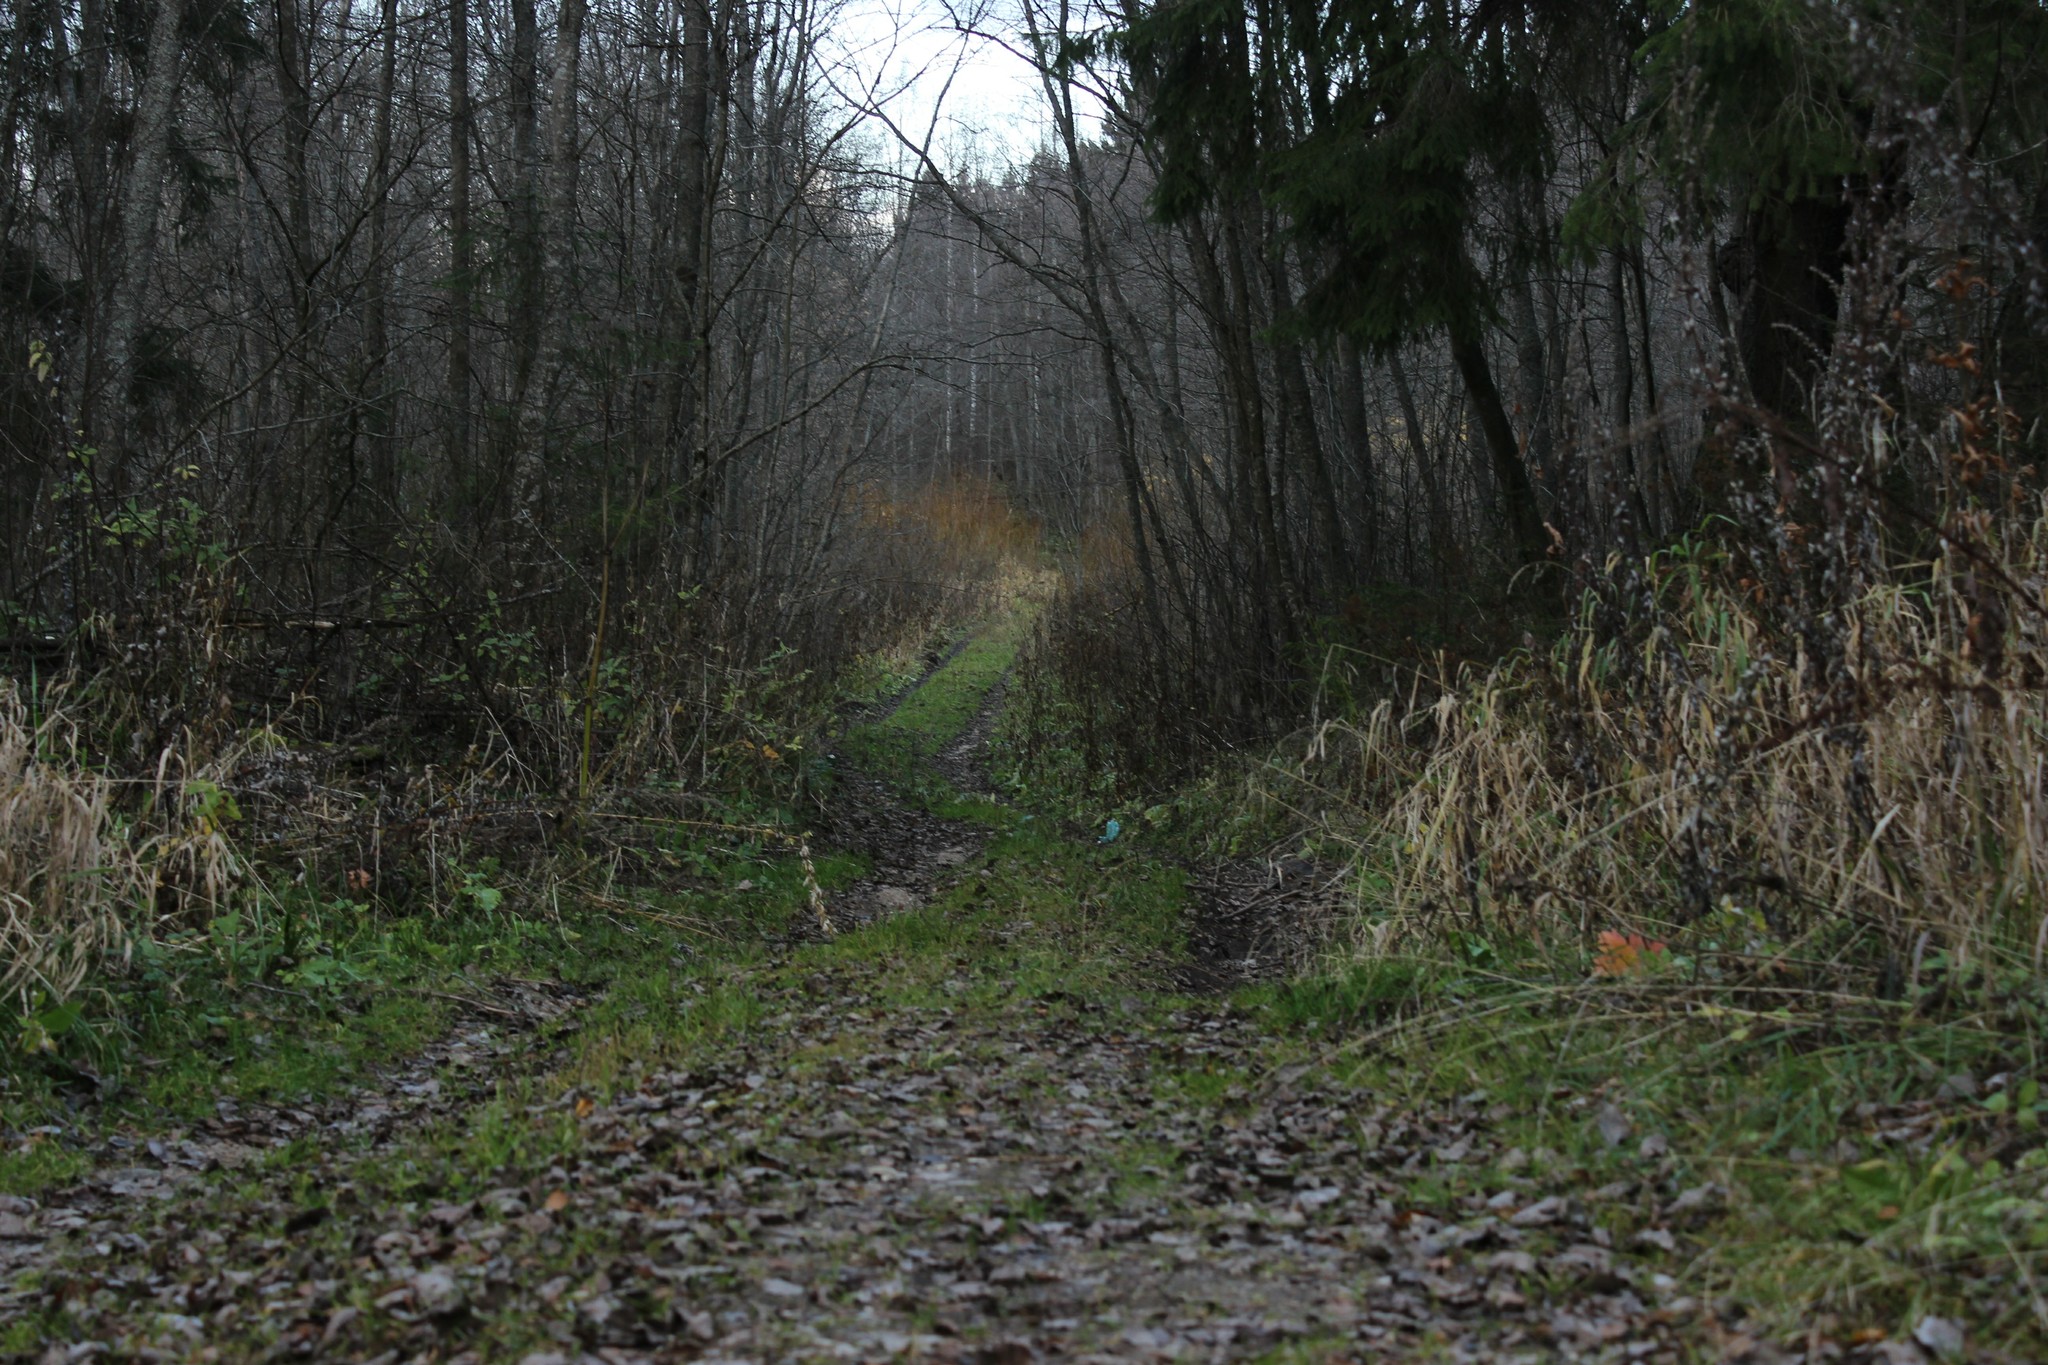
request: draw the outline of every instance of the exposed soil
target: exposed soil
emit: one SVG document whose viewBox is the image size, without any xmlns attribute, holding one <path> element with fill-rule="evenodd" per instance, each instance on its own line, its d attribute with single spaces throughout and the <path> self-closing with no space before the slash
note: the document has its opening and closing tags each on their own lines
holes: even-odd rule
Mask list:
<svg viewBox="0 0 2048 1365">
<path fill-rule="evenodd" d="M 873 865 L 870 875 L 828 897 L 827 913 L 835 931 L 844 932 L 923 905 L 937 886 L 978 855 L 985 843 L 985 831 L 962 822 L 944 819 L 904 803 L 884 782 L 856 769 L 844 767 L 815 834 L 826 847 L 863 856 Z M 973 724 L 933 762 L 933 767 L 963 790 L 977 790 L 983 753 L 1002 700 L 1000 684 L 984 703 Z M 966 649 L 974 637 L 966 635 L 943 653 L 929 658 L 926 672 L 890 697 L 854 717 L 852 723 L 875 724 L 887 719 Z M 805 923 L 798 936 L 807 937 L 813 924 Z"/>
<path fill-rule="evenodd" d="M 974 718 L 958 737 L 945 747 L 932 763 L 935 770 L 957 789 L 965 793 L 987 795 L 994 790 L 987 771 L 988 747 L 1006 699 L 1010 676 L 1006 673 L 988 692 Z"/>
<path fill-rule="evenodd" d="M 874 871 L 852 886 L 828 895 L 827 912 L 836 931 L 856 929 L 887 915 L 913 909 L 927 901 L 937 885 L 975 857 L 985 842 L 983 832 L 963 823 L 946 820 L 902 803 L 879 781 L 858 772 L 844 773 L 816 834 L 824 845 L 836 850 L 857 853 L 869 859 Z"/>
</svg>

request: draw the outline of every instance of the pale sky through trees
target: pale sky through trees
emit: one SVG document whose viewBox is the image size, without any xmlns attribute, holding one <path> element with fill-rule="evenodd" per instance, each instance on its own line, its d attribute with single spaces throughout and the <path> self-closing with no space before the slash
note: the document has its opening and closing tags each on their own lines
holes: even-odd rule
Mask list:
<svg viewBox="0 0 2048 1365">
<path fill-rule="evenodd" d="M 888 117 L 906 135 L 921 139 L 931 130 L 933 158 L 950 173 L 971 165 L 993 175 L 1006 163 L 1028 160 L 1043 143 L 1049 127 L 1043 90 L 1027 59 L 1023 16 L 1016 0 L 845 0 L 827 22 L 823 59 L 875 93 Z M 1092 108 L 1093 101 L 1076 98 L 1082 109 Z M 1085 118 L 1090 132 L 1096 120 Z"/>
</svg>

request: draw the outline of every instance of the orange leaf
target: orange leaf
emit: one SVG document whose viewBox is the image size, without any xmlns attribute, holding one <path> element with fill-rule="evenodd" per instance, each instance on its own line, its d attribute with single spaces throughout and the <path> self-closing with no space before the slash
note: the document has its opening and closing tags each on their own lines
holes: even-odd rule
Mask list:
<svg viewBox="0 0 2048 1365">
<path fill-rule="evenodd" d="M 589 1116 L 594 1110 L 594 1102 L 587 1097 L 579 1097 L 576 1101 L 574 1107 L 575 1118 L 581 1119 Z"/>
<path fill-rule="evenodd" d="M 1602 931 L 1597 938 L 1598 950 L 1593 961 L 1593 973 L 1597 976 L 1622 976 L 1630 972 L 1637 964 L 1642 950 L 1640 936 L 1626 936 L 1614 931 Z"/>
<path fill-rule="evenodd" d="M 570 1202 L 570 1197 L 565 1190 L 557 1189 L 548 1196 L 543 1206 L 550 1213 L 559 1212 L 566 1208 Z"/>
<path fill-rule="evenodd" d="M 1659 964 L 1654 959 L 1669 952 L 1668 946 L 1665 942 L 1646 940 L 1642 934 L 1623 934 L 1611 930 L 1601 932 L 1597 937 L 1597 949 L 1592 968 L 1594 975 L 1611 977 L 1624 975 Z"/>
</svg>

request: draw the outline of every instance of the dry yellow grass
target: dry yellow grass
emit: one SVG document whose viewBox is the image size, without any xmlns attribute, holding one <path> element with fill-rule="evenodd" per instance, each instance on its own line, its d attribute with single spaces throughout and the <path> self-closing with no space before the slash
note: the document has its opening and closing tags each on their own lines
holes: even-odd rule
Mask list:
<svg viewBox="0 0 2048 1365">
<path fill-rule="evenodd" d="M 147 884 L 137 851 L 117 819 L 110 783 L 81 762 L 77 736 L 60 714 L 36 719 L 16 686 L 0 682 L 0 996 L 27 1009 L 39 995 L 62 1000 L 74 990 L 96 962 L 126 945 L 131 909 L 142 900 Z"/>
<path fill-rule="evenodd" d="M 1034 563 L 1043 530 L 1037 521 L 1017 509 L 1008 491 L 998 484 L 969 475 L 960 475 L 927 484 L 896 498 L 872 496 L 861 505 L 861 517 L 869 526 L 894 532 L 917 552 L 913 557 L 927 561 L 926 570 L 947 581 L 980 581 L 1001 573 L 1007 566 Z"/>
<path fill-rule="evenodd" d="M 1311 735 L 1290 805 L 1323 808 L 1330 832 L 1352 843 L 1361 867 L 1361 947 L 1377 954 L 1456 930 L 1583 945 L 1602 929 L 1678 932 L 1708 916 L 1756 925 L 1760 941 L 1882 944 L 1899 964 L 1937 948 L 1961 956 L 2017 947 L 2039 961 L 2048 939 L 2043 897 L 2048 851 L 2043 775 L 2048 763 L 2041 615 L 2021 602 L 2003 614 L 2003 649 L 1985 648 L 1981 586 L 1959 582 L 1967 565 L 1936 562 L 1865 592 L 1831 628 L 1844 647 L 1825 669 L 1810 657 L 1801 635 L 1764 619 L 1750 586 L 1715 551 L 1695 549 L 1653 557 L 1638 577 L 1653 618 L 1612 639 L 1584 620 L 1547 650 L 1420 682 L 1404 703 L 1385 701 L 1363 719 L 1325 723 Z M 2042 603 L 2048 522 L 2002 553 L 2004 578 Z"/>
</svg>

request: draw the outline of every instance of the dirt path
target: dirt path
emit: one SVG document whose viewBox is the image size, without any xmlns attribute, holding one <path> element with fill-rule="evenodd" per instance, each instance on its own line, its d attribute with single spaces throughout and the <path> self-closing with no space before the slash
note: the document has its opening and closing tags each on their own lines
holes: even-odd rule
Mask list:
<svg viewBox="0 0 2048 1365">
<path fill-rule="evenodd" d="M 1019 825 L 998 831 L 913 811 L 877 782 L 849 779 L 823 835 L 870 858 L 873 874 L 832 900 L 837 939 L 777 949 L 694 976 L 649 978 L 530 1081 L 468 1089 L 397 1124 L 302 1124 L 291 1143 L 172 1178 L 144 1173 L 80 1206 L 13 1200 L 0 1216 L 19 1279 L 10 1304 L 50 1325 L 32 1358 L 475 1362 L 921 1360 L 1005 1364 L 1041 1360 L 1677 1360 L 1742 1342 L 1655 1266 L 1711 1192 L 1677 1192 L 1646 1150 L 1639 1179 L 1593 1192 L 1541 1154 L 1499 1151 L 1489 1097 L 1477 1092 L 1419 1109 L 1362 1089 L 1316 1052 L 1289 1048 L 1222 994 L 1188 994 L 1177 874 Z M 995 700 L 940 760 L 954 781 L 977 771 Z M 1196 953 L 1246 955 L 1262 940 L 1221 931 Z M 439 1093 L 457 1058 L 408 1083 Z M 137 1162 L 161 1173 L 184 1156 L 151 1150 Z"/>
<path fill-rule="evenodd" d="M 570 1090 L 521 1114 L 559 1134 L 561 1151 L 499 1172 L 505 1183 L 474 1194 L 428 1165 L 402 1197 L 365 1168 L 398 1155 L 385 1148 L 353 1161 L 324 1151 L 199 1198 L 141 1190 L 117 1232 L 101 1221 L 45 1283 L 103 1343 L 181 1358 L 249 1358 L 269 1350 L 344 1359 L 487 1359 L 835 1360 L 1238 1359 L 1290 1342 L 1321 1358 L 1353 1351 L 1475 1359 L 1579 1354 L 1643 1318 L 1648 1278 L 1624 1267 L 1573 1202 L 1537 1193 L 1444 1214 L 1418 1210 L 1404 1188 L 1435 1162 L 1485 1159 L 1482 1099 L 1426 1116 L 1396 1115 L 1320 1089 L 1304 1072 L 1251 1073 L 1263 1041 L 1220 1004 L 1153 1012 L 1142 999 L 1108 1003 L 1051 993 L 984 1003 L 990 983 L 966 966 L 934 983 L 963 1004 L 905 1007 L 888 988 L 884 962 L 742 978 L 763 1012 L 759 1029 L 684 1066 L 641 1070 L 607 1100 Z M 296 1207 L 310 1185 L 334 1197 L 331 1214 Z M 1655 1348 L 1655 1327 L 1629 1340 Z"/>
</svg>

